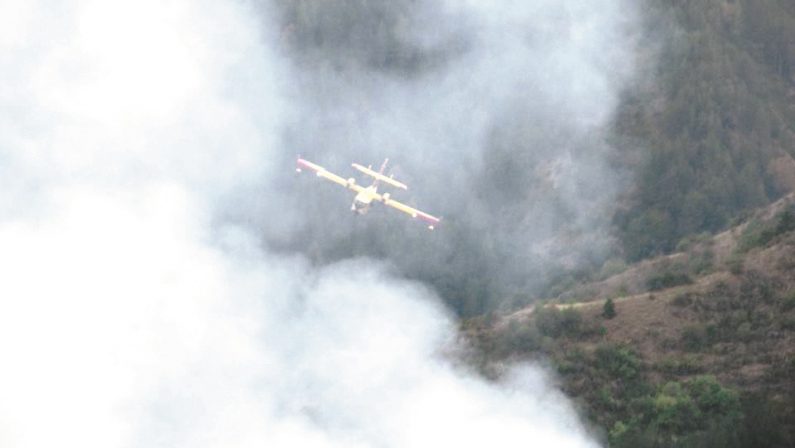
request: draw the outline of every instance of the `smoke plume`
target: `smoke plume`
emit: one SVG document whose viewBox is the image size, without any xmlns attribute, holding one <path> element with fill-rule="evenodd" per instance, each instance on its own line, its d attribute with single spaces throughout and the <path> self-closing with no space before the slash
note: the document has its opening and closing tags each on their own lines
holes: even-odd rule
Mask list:
<svg viewBox="0 0 795 448">
<path fill-rule="evenodd" d="M 299 153 L 348 178 L 350 161 L 375 165 L 388 156 L 395 164 L 394 173 L 413 187 L 408 194 L 394 195 L 444 218 L 444 231 L 429 236 L 423 231 L 407 227 L 404 218 L 385 211 L 363 221 L 338 213 L 350 198 L 330 188 L 283 180 L 283 197 L 295 212 L 288 235 L 264 229 L 270 243 L 300 250 L 322 263 L 359 255 L 387 258 L 405 275 L 431 283 L 455 310 L 463 314 L 480 313 L 537 293 L 550 275 L 561 268 L 577 268 L 599 259 L 610 249 L 609 223 L 614 200 L 626 177 L 616 168 L 607 130 L 622 88 L 631 77 L 635 17 L 621 0 L 498 2 L 301 0 L 278 1 L 282 50 L 292 63 L 294 117 L 286 123 L 284 160 Z"/>
<path fill-rule="evenodd" d="M 457 347 L 454 320 L 437 296 L 474 272 L 521 289 L 516 279 L 552 258 L 563 217 L 575 232 L 599 224 L 599 210 L 617 189 L 602 131 L 628 68 L 621 66 L 628 49 L 615 46 L 623 15 L 620 2 L 461 2 L 321 2 L 85 1 L 11 1 L 0 4 L 0 285 L 0 445 L 13 447 L 66 446 L 481 446 L 595 446 L 567 402 L 539 367 L 517 366 L 495 384 L 455 365 L 447 355 Z M 445 216 L 447 228 L 431 236 L 400 217 L 382 213 L 357 221 L 347 214 L 345 193 L 292 176 L 292 161 L 297 152 L 335 169 L 392 156 L 396 174 L 415 188 L 406 200 Z"/>
</svg>

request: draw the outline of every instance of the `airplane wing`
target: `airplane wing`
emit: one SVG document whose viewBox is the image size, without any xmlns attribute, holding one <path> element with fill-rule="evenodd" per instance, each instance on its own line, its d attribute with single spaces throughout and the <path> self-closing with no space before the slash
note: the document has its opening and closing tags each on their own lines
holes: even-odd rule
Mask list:
<svg viewBox="0 0 795 448">
<path fill-rule="evenodd" d="M 392 186 L 406 190 L 409 188 L 406 185 L 396 180 L 391 176 L 387 176 L 373 170 L 369 168 L 353 162 L 352 167 L 365 174 L 379 180 L 384 182 Z"/>
<path fill-rule="evenodd" d="M 315 172 L 318 177 L 324 178 L 344 187 L 352 190 L 358 193 L 366 189 L 365 188 L 355 183 L 355 181 L 347 180 L 333 173 L 318 165 L 298 157 L 297 162 L 296 171 L 301 172 L 304 168 Z"/>
<path fill-rule="evenodd" d="M 397 201 L 390 199 L 387 197 L 382 197 L 382 202 L 386 205 L 408 214 L 415 218 L 421 219 L 427 223 L 430 229 L 433 229 L 440 221 L 440 219 L 414 208 Z M 382 196 L 387 196 L 386 194 Z"/>
</svg>

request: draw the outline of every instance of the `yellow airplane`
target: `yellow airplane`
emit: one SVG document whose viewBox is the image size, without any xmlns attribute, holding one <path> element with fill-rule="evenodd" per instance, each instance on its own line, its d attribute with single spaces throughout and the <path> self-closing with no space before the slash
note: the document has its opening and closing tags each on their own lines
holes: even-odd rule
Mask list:
<svg viewBox="0 0 795 448">
<path fill-rule="evenodd" d="M 396 180 L 391 176 L 386 176 L 384 172 L 389 159 L 386 159 L 378 172 L 372 170 L 370 166 L 366 167 L 353 162 L 352 167 L 365 174 L 374 178 L 373 184 L 366 187 L 358 185 L 353 177 L 346 179 L 332 173 L 320 166 L 299 157 L 297 161 L 296 172 L 301 172 L 305 168 L 315 172 L 317 176 L 332 181 L 357 193 L 351 206 L 352 211 L 361 215 L 366 213 L 374 201 L 380 202 L 388 206 L 410 215 L 414 218 L 418 218 L 426 222 L 431 230 L 439 223 L 440 219 L 392 199 L 389 193 L 378 194 L 377 190 L 380 182 L 405 190 L 409 189 L 406 185 Z"/>
</svg>

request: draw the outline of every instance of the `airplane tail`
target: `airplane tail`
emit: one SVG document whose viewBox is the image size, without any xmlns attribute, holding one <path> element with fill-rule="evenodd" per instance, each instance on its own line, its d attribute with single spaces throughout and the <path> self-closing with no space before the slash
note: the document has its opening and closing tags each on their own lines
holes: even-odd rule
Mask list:
<svg viewBox="0 0 795 448">
<path fill-rule="evenodd" d="M 379 170 L 379 174 L 384 175 L 385 170 L 389 160 L 387 157 L 382 164 Z"/>
<path fill-rule="evenodd" d="M 394 187 L 404 189 L 402 190 L 407 190 L 408 188 L 405 184 L 393 179 L 393 176 L 387 176 L 383 174 L 386 168 L 389 159 L 386 159 L 380 168 L 379 172 L 376 172 L 369 167 L 365 167 L 359 164 L 355 163 L 352 164 L 352 167 L 365 174 L 374 178 L 376 183 L 380 181 L 390 185 Z"/>
</svg>

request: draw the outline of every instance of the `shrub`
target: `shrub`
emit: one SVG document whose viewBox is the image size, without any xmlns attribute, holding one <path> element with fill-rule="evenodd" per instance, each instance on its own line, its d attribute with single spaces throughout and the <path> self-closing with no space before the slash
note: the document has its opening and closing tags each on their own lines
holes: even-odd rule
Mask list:
<svg viewBox="0 0 795 448">
<path fill-rule="evenodd" d="M 689 382 L 688 387 L 690 394 L 695 400 L 701 412 L 707 415 L 717 415 L 724 416 L 739 415 L 740 411 L 740 403 L 738 395 L 733 391 L 722 387 L 718 382 L 714 376 L 707 375 L 697 377 Z"/>
<path fill-rule="evenodd" d="M 684 252 L 690 249 L 694 245 L 695 241 L 693 235 L 688 235 L 683 238 L 679 240 L 679 241 L 676 245 L 674 250 L 677 252 Z"/>
<path fill-rule="evenodd" d="M 602 345 L 597 348 L 595 352 L 597 364 L 597 367 L 611 375 L 618 378 L 627 380 L 637 377 L 640 369 L 641 363 L 637 356 L 629 349 L 612 345 Z"/>
<path fill-rule="evenodd" d="M 582 324 L 582 317 L 579 311 L 572 307 L 568 307 L 560 313 L 560 325 L 564 334 L 573 337 L 579 336 Z"/>
<path fill-rule="evenodd" d="M 613 426 L 610 430 L 608 435 L 610 444 L 610 446 L 616 446 L 621 443 L 626 436 L 630 429 L 630 427 L 622 421 L 618 420 Z"/>
<path fill-rule="evenodd" d="M 567 307 L 562 311 L 554 307 L 540 307 L 534 314 L 534 319 L 535 325 L 541 334 L 548 337 L 555 338 L 563 336 L 578 337 L 582 335 L 582 316 L 577 310 L 571 307 Z"/>
<path fill-rule="evenodd" d="M 707 344 L 706 330 L 700 326 L 691 326 L 684 329 L 681 338 L 682 344 L 685 349 L 689 351 L 698 351 L 703 349 Z"/>
<path fill-rule="evenodd" d="M 611 392 L 610 388 L 604 386 L 599 389 L 596 394 L 596 398 L 601 407 L 605 409 L 614 410 L 618 409 L 620 405 L 619 400 L 615 398 Z"/>
<path fill-rule="evenodd" d="M 687 265 L 688 272 L 689 272 L 695 275 L 699 275 L 705 273 L 713 267 L 715 257 L 712 249 L 702 249 L 689 254 Z"/>
<path fill-rule="evenodd" d="M 671 304 L 678 307 L 686 307 L 692 305 L 693 301 L 691 293 L 685 293 L 677 295 L 672 301 Z"/>
<path fill-rule="evenodd" d="M 743 273 L 744 265 L 744 259 L 741 255 L 737 254 L 732 254 L 727 261 L 727 265 L 730 272 L 734 275 L 739 275 Z"/>
<path fill-rule="evenodd" d="M 657 366 L 658 369 L 663 372 L 675 375 L 690 375 L 703 372 L 704 368 L 700 364 L 697 358 L 692 355 L 685 355 L 687 356 L 675 357 L 669 357 L 662 360 Z"/>
<path fill-rule="evenodd" d="M 763 273 L 756 271 L 747 271 L 744 277 L 743 282 L 740 287 L 740 292 L 746 305 L 746 309 L 753 309 L 758 302 L 770 303 L 773 299 L 773 280 Z"/>
<path fill-rule="evenodd" d="M 608 319 L 612 319 L 617 315 L 614 303 L 612 298 L 608 298 L 603 305 L 603 309 L 602 316 Z"/>
<path fill-rule="evenodd" d="M 786 312 L 795 309 L 795 292 L 792 292 L 781 301 L 780 307 L 783 312 Z"/>
<path fill-rule="evenodd" d="M 651 277 L 646 281 L 647 288 L 651 291 L 655 291 L 692 283 L 692 279 L 687 274 L 681 273 L 676 273 L 669 271 L 652 277 Z"/>
<path fill-rule="evenodd" d="M 788 208 L 778 214 L 776 218 L 777 221 L 776 226 L 776 234 L 782 234 L 790 231 L 795 230 L 795 216 L 791 210 Z"/>
<path fill-rule="evenodd" d="M 776 237 L 782 234 L 795 230 L 795 217 L 790 209 L 785 209 L 770 220 L 765 221 L 753 220 L 748 224 L 738 240 L 738 250 L 744 252 L 754 248 L 767 245 Z"/>
<path fill-rule="evenodd" d="M 741 323 L 737 328 L 736 333 L 736 338 L 739 340 L 747 342 L 747 341 L 751 340 L 753 334 L 752 329 L 751 323 L 746 321 Z"/>
<path fill-rule="evenodd" d="M 781 320 L 780 324 L 780 328 L 783 330 L 788 331 L 795 331 L 795 318 L 786 318 Z"/>
<path fill-rule="evenodd" d="M 499 343 L 500 351 L 505 353 L 526 352 L 535 351 L 541 348 L 541 336 L 535 326 L 530 324 L 518 321 L 514 319 L 509 322 L 507 330 L 502 334 Z"/>
<path fill-rule="evenodd" d="M 692 397 L 682 388 L 681 384 L 674 382 L 666 383 L 653 399 L 654 411 L 653 422 L 659 428 L 677 433 L 683 433 L 688 430 L 696 428 L 697 421 L 701 418 L 700 411 L 696 405 Z"/>
<path fill-rule="evenodd" d="M 745 446 L 752 447 L 778 447 L 793 446 L 794 442 L 792 432 L 787 428 L 792 424 L 788 419 L 787 412 L 776 403 L 758 392 L 745 393 L 741 401 L 741 410 L 745 417 L 742 428 L 744 432 Z"/>
</svg>

